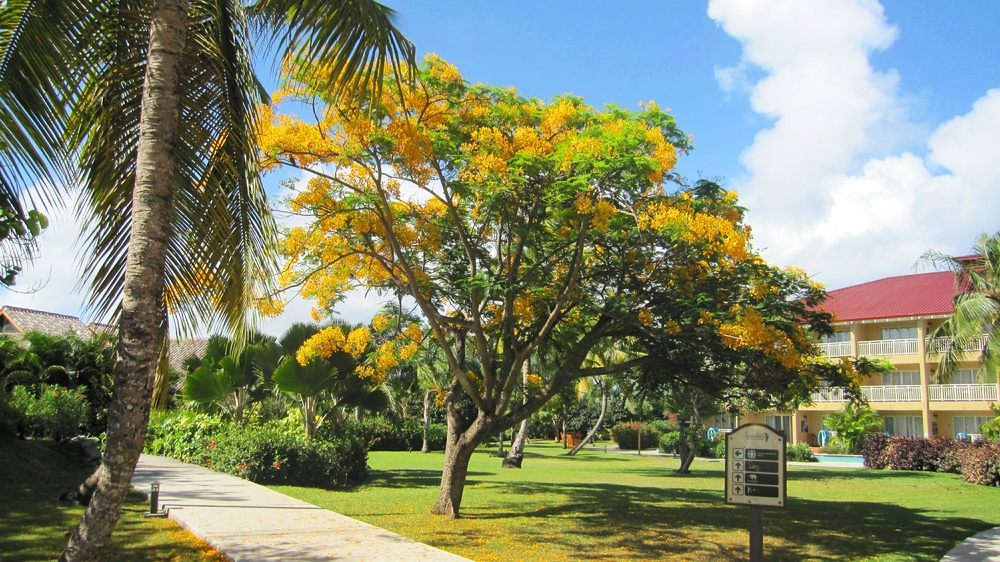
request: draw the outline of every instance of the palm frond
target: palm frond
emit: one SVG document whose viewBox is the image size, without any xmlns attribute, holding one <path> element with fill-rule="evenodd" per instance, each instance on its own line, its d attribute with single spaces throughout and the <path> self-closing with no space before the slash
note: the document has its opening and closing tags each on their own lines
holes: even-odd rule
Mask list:
<svg viewBox="0 0 1000 562">
<path fill-rule="evenodd" d="M 395 11 L 373 0 L 257 0 L 248 9 L 256 19 L 262 32 L 276 33 L 281 45 L 285 45 L 283 56 L 285 60 L 307 59 L 315 63 L 311 68 L 321 69 L 328 82 L 328 88 L 335 98 L 345 91 L 356 89 L 367 91 L 370 86 L 378 87 L 387 70 L 393 70 L 401 77 L 401 64 L 415 65 L 415 50 L 413 44 L 394 26 Z"/>
<path fill-rule="evenodd" d="M 267 98 L 252 69 L 246 20 L 239 2 L 232 0 L 197 0 L 191 3 L 189 32 L 183 66 L 181 115 L 176 142 L 177 169 L 167 267 L 167 301 L 182 334 L 203 326 L 206 330 L 226 329 L 239 339 L 252 329 L 254 295 L 265 294 L 276 267 L 276 230 L 259 177 L 254 151 L 256 144 L 255 107 Z M 131 201 L 141 96 L 146 56 L 144 42 L 148 36 L 148 19 L 142 3 L 110 19 L 91 48 L 95 59 L 107 61 L 87 84 L 83 99 L 75 114 L 72 140 L 81 147 L 86 196 L 81 202 L 81 215 L 87 217 L 84 270 L 88 273 L 90 311 L 98 316 L 116 315 L 121 298 L 131 222 Z"/>
<path fill-rule="evenodd" d="M 70 182 L 72 175 L 69 154 L 61 140 L 66 118 L 65 106 L 77 93 L 76 83 L 81 67 L 77 58 L 78 44 L 91 18 L 91 3 L 80 0 L 10 0 L 0 12 L 0 216 L 4 225 L 16 229 L 0 237 L 0 265 L 14 267 L 33 258 L 36 249 L 33 236 L 26 235 L 24 229 L 29 217 L 24 204 L 27 198 L 38 197 L 41 204 L 52 206 L 59 185 Z M 33 195 L 26 192 L 33 186 L 37 188 Z"/>
</svg>

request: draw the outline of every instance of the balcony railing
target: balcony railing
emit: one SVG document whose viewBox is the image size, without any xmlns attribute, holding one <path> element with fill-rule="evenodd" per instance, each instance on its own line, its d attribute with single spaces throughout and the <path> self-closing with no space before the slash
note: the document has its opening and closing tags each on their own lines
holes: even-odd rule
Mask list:
<svg viewBox="0 0 1000 562">
<path fill-rule="evenodd" d="M 929 385 L 929 395 L 931 401 L 997 401 L 998 397 L 998 388 L 996 384 L 949 384 L 945 385 Z"/>
<path fill-rule="evenodd" d="M 883 386 L 867 386 L 861 387 L 863 396 L 870 402 L 921 402 L 921 387 L 917 385 L 885 385 Z M 843 388 L 820 388 L 811 395 L 814 402 L 847 402 L 847 397 Z"/>
<path fill-rule="evenodd" d="M 858 342 L 858 355 L 863 357 L 882 356 L 915 355 L 919 353 L 919 339 L 897 339 L 895 340 L 875 340 Z M 836 357 L 851 356 L 851 342 L 830 342 L 818 344 L 820 351 L 828 357 Z M 939 354 L 945 352 L 953 345 L 952 338 L 943 337 L 941 338 L 927 338 L 926 343 L 926 354 Z M 962 351 L 972 353 L 979 352 L 985 347 L 988 335 L 982 334 L 977 336 L 972 340 L 961 346 Z"/>
<path fill-rule="evenodd" d="M 863 341 L 858 343 L 858 351 L 859 355 L 864 357 L 873 356 L 884 356 L 913 355 L 919 353 L 919 339 L 896 339 L 894 340 L 885 340 Z"/>
<path fill-rule="evenodd" d="M 842 341 L 840 342 L 819 343 L 818 346 L 822 353 L 828 357 L 837 357 L 852 356 L 851 341 Z"/>
<path fill-rule="evenodd" d="M 945 353 L 952 345 L 952 338 L 944 337 L 939 338 L 929 338 L 927 341 L 927 353 Z M 972 340 L 961 346 L 961 350 L 965 352 L 979 352 L 983 350 L 989 336 L 984 334 L 979 334 Z"/>
</svg>

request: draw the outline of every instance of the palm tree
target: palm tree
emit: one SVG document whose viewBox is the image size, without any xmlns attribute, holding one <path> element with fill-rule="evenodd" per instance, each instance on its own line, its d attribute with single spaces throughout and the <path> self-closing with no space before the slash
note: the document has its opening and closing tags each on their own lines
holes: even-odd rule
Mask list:
<svg viewBox="0 0 1000 562">
<path fill-rule="evenodd" d="M 210 328 L 221 324 L 240 337 L 252 320 L 247 313 L 254 299 L 268 288 L 260 284 L 274 268 L 274 227 L 255 165 L 255 106 L 267 99 L 252 69 L 250 52 L 251 18 L 261 31 L 269 30 L 283 42 L 288 59 L 306 53 L 320 61 L 334 95 L 361 82 L 380 79 L 387 65 L 413 60 L 413 48 L 392 24 L 392 11 L 371 0 L 259 0 L 250 5 L 232 0 L 10 0 L 0 16 L 0 80 L 4 93 L 17 92 L 0 112 L 0 118 L 16 123 L 15 133 L 3 132 L 2 157 L 47 177 L 60 173 L 84 186 L 80 212 L 86 217 L 90 312 L 96 315 L 112 314 L 120 327 L 106 454 L 94 496 L 61 559 L 96 560 L 115 526 L 145 436 L 156 366 L 165 336 L 168 300 L 183 329 L 205 318 Z"/>
<path fill-rule="evenodd" d="M 954 270 L 959 291 L 953 299 L 954 314 L 935 330 L 933 336 L 948 338 L 949 344 L 943 350 L 937 375 L 945 383 L 962 361 L 968 360 L 968 350 L 977 350 L 981 352 L 979 377 L 984 378 L 1000 370 L 1000 232 L 992 236 L 982 235 L 976 240 L 972 256 L 956 257 L 933 251 L 926 252 L 921 259 L 940 268 Z"/>
</svg>

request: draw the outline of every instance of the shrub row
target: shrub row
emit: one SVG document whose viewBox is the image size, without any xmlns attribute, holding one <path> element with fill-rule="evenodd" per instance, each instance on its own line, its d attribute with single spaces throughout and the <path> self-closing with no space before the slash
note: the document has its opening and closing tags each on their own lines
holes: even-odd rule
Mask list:
<svg viewBox="0 0 1000 562">
<path fill-rule="evenodd" d="M 931 439 L 920 437 L 890 437 L 877 433 L 868 437 L 862 449 L 865 466 L 872 469 L 931 471 L 950 473 L 960 473 L 966 482 L 980 485 L 995 486 L 1000 485 L 1000 443 L 991 441 L 973 443 L 948 437 Z"/>
<path fill-rule="evenodd" d="M 351 422 L 351 426 L 371 451 L 421 451 L 423 443 L 423 421 L 412 417 L 400 420 L 381 415 L 363 418 L 360 422 Z M 446 426 L 442 424 L 430 424 L 428 436 L 429 451 L 444 450 L 447 436 Z"/>
<path fill-rule="evenodd" d="M 362 482 L 368 475 L 366 444 L 356 433 L 346 430 L 339 436 L 328 435 L 305 442 L 297 425 L 276 421 L 257 426 L 235 426 L 214 416 L 186 411 L 173 411 L 151 416 L 144 451 L 208 467 L 214 470 L 245 478 L 258 483 L 334 487 L 350 486 Z"/>
<path fill-rule="evenodd" d="M 84 394 L 85 388 L 71 389 L 55 385 L 41 385 L 37 396 L 26 386 L 15 386 L 10 393 L 8 411 L 7 415 L 11 417 L 16 433 L 23 437 L 49 438 L 58 441 L 64 441 L 81 434 L 82 427 L 86 424 L 89 408 Z"/>
</svg>

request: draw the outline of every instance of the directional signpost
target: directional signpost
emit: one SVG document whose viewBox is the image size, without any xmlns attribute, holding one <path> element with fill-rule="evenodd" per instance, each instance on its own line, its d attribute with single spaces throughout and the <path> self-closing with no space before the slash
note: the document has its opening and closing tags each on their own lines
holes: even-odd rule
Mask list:
<svg viewBox="0 0 1000 562">
<path fill-rule="evenodd" d="M 750 505 L 750 562 L 763 562 L 763 507 L 786 507 L 785 467 L 786 455 L 784 435 L 765 425 L 759 424 L 744 424 L 726 436 L 726 504 Z"/>
</svg>

